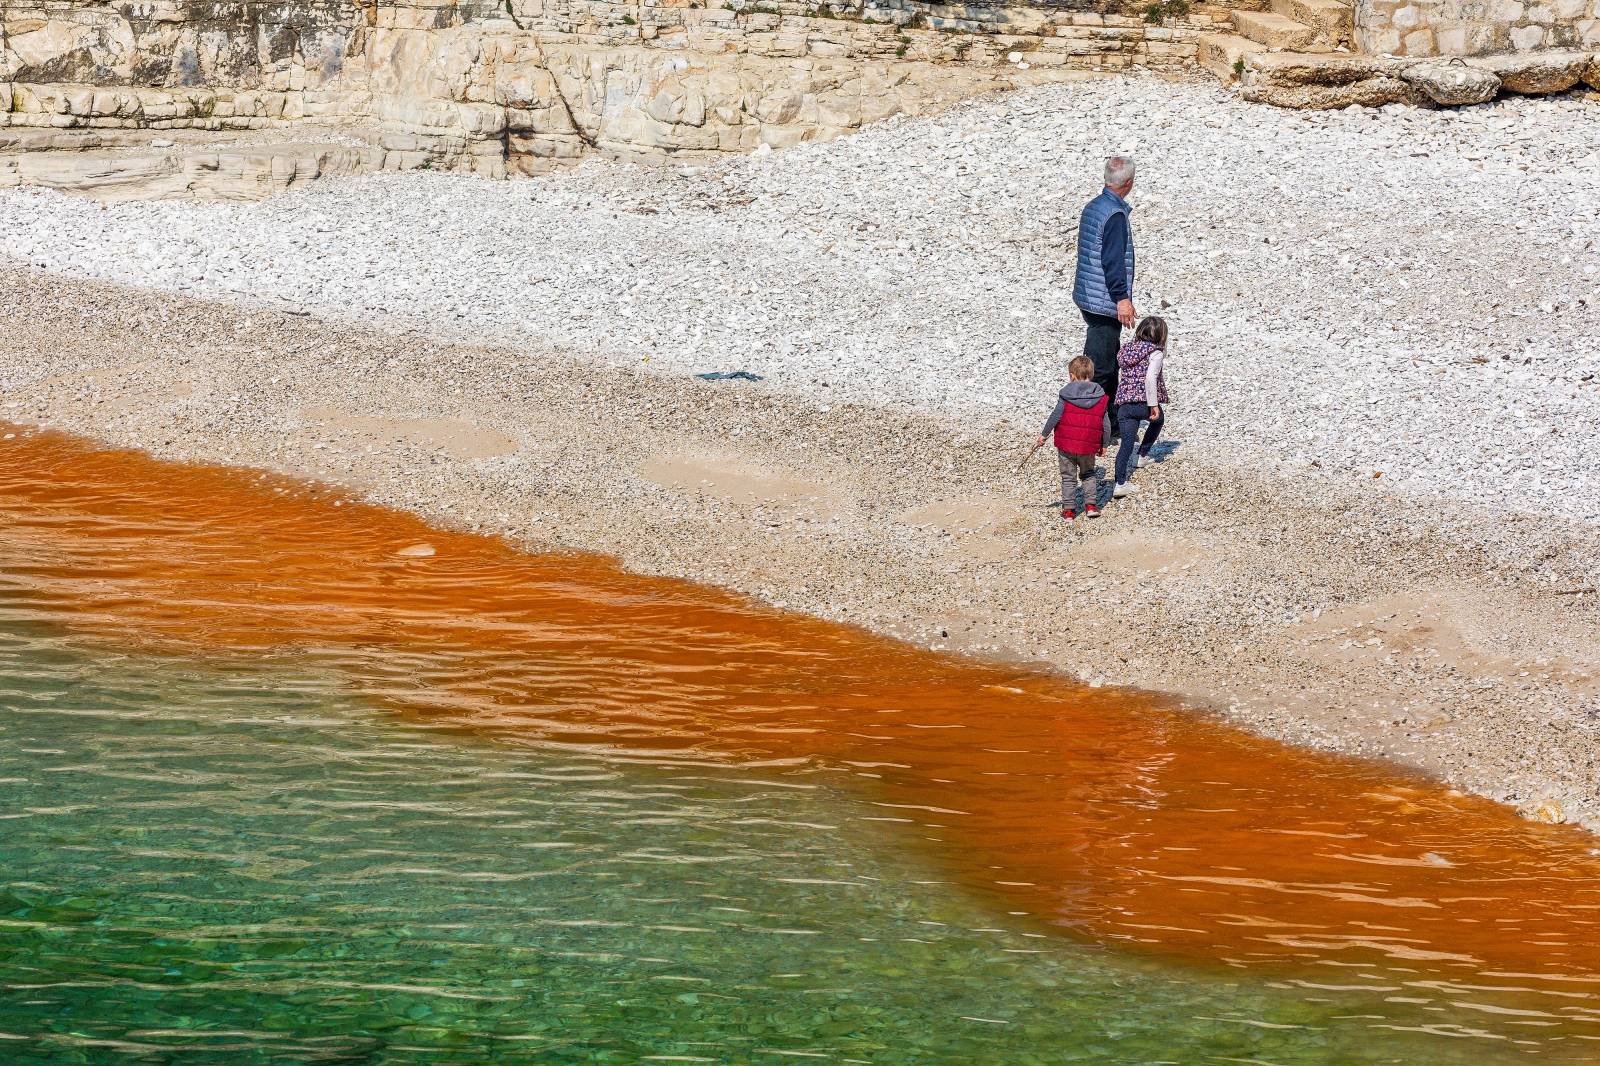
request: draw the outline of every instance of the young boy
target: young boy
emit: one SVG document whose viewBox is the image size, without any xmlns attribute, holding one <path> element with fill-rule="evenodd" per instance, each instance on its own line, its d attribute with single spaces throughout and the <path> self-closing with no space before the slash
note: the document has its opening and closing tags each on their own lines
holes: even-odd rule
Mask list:
<svg viewBox="0 0 1600 1066">
<path fill-rule="evenodd" d="M 1063 509 L 1060 516 L 1069 522 L 1077 516 L 1075 507 L 1078 484 L 1081 478 L 1084 494 L 1084 514 L 1091 518 L 1099 516 L 1098 499 L 1099 479 L 1096 473 L 1096 461 L 1111 441 L 1111 424 L 1108 412 L 1109 398 L 1101 386 L 1093 381 L 1094 367 L 1090 359 L 1078 355 L 1068 365 L 1070 383 L 1061 389 L 1055 409 L 1045 424 L 1036 444 L 1040 446 L 1052 432 L 1058 452 Z"/>
</svg>

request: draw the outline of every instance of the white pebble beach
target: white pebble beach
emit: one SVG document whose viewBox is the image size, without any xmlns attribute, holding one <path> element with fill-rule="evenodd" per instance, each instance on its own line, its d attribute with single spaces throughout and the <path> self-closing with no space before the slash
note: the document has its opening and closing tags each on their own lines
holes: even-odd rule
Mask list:
<svg viewBox="0 0 1600 1066">
<path fill-rule="evenodd" d="M 1600 123 L 1582 100 L 1519 98 L 1467 109 L 1291 112 L 1242 103 L 1214 87 L 1150 79 L 1084 82 L 966 103 L 932 119 L 890 121 L 849 138 L 676 171 L 593 162 L 543 179 L 497 183 L 421 172 L 332 182 L 261 203 L 97 203 L 34 190 L 0 194 L 0 255 L 54 272 L 301 310 L 364 325 L 417 325 L 436 335 L 589 353 L 596 359 L 672 373 L 749 369 L 779 391 L 1030 423 L 1047 404 L 1084 332 L 1071 298 L 1074 226 L 1107 152 L 1130 151 L 1140 163 L 1134 215 L 1141 313 L 1163 312 L 1173 325 L 1173 426 L 1191 448 L 1227 452 L 1241 466 L 1306 467 L 1521 511 L 1600 521 L 1594 442 L 1600 418 Z"/>
</svg>

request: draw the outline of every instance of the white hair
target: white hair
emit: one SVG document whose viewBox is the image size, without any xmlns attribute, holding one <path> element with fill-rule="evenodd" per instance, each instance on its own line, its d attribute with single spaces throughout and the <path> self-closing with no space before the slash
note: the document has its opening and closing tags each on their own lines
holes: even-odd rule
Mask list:
<svg viewBox="0 0 1600 1066">
<path fill-rule="evenodd" d="M 1111 187 L 1121 186 L 1132 180 L 1135 175 L 1135 163 L 1132 157 L 1120 154 L 1109 157 L 1106 161 L 1104 171 L 1104 185 Z"/>
</svg>

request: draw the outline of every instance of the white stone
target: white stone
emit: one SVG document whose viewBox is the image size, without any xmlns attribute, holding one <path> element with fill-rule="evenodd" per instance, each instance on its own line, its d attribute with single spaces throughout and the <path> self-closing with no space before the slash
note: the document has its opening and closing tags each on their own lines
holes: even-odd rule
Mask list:
<svg viewBox="0 0 1600 1066">
<path fill-rule="evenodd" d="M 1545 41 L 1546 32 L 1541 26 L 1531 26 L 1514 27 L 1510 32 L 1510 37 L 1514 46 L 1520 50 L 1526 51 L 1536 48 Z"/>
<path fill-rule="evenodd" d="M 1494 99 L 1500 91 L 1500 79 L 1490 71 L 1460 63 L 1430 61 L 1409 66 L 1401 74 L 1405 80 L 1421 88 L 1437 103 L 1448 105 L 1464 105 L 1481 103 Z"/>
</svg>

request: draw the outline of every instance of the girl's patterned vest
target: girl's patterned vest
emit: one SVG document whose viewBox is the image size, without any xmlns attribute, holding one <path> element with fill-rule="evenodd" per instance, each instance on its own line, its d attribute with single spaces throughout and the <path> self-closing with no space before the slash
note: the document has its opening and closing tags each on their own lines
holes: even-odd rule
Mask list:
<svg viewBox="0 0 1600 1066">
<path fill-rule="evenodd" d="M 1148 342 L 1135 340 L 1124 345 L 1118 354 L 1120 377 L 1115 399 L 1116 404 L 1151 402 L 1146 398 L 1146 377 L 1151 356 L 1157 350 L 1156 346 Z M 1164 377 L 1164 368 L 1157 376 L 1157 397 L 1155 403 L 1164 405 L 1169 402 Z"/>
</svg>

